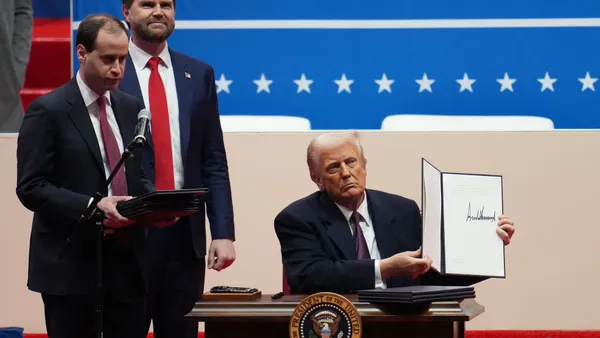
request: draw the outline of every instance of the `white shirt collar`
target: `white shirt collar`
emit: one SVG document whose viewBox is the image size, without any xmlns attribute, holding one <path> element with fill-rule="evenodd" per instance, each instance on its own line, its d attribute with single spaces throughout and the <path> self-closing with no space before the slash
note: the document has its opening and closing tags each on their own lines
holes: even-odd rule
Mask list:
<svg viewBox="0 0 600 338">
<path fill-rule="evenodd" d="M 362 216 L 367 225 L 371 225 L 371 221 L 370 216 L 368 209 L 367 195 L 365 191 L 364 196 L 364 198 L 362 202 L 356 211 Z M 350 219 L 353 212 L 353 211 L 341 205 L 336 202 L 335 204 L 336 204 L 348 222 L 349 222 Z"/>
<path fill-rule="evenodd" d="M 135 68 L 138 71 L 140 71 L 147 67 L 148 62 L 152 56 L 151 55 L 134 44 L 130 38 L 129 47 L 129 53 Z M 167 44 L 165 44 L 165 48 L 159 53 L 158 57 L 160 57 L 162 61 L 162 64 L 168 68 L 171 68 L 172 66 L 170 55 Z"/>
<path fill-rule="evenodd" d="M 88 107 L 92 104 L 96 102 L 99 96 L 99 95 L 89 88 L 82 79 L 79 70 L 76 76 L 76 80 L 81 94 L 84 101 L 86 107 Z M 107 99 L 107 104 L 111 106 L 111 101 L 109 92 L 108 91 L 103 94 Z"/>
</svg>

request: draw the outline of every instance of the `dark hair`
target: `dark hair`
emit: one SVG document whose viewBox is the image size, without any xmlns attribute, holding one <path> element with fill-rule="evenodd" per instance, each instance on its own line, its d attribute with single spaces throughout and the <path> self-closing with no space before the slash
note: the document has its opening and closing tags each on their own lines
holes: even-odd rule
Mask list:
<svg viewBox="0 0 600 338">
<path fill-rule="evenodd" d="M 121 30 L 127 34 L 127 30 L 124 24 L 117 18 L 109 14 L 93 14 L 89 15 L 81 21 L 78 27 L 76 38 L 76 45 L 82 44 L 88 52 L 92 52 L 95 48 L 96 39 L 101 28 L 112 34 L 116 34 Z"/>
<path fill-rule="evenodd" d="M 134 1 L 135 0 L 122 0 L 123 7 L 124 5 L 126 9 L 130 9 Z M 173 5 L 175 9 L 176 6 L 176 0 L 173 0 Z"/>
</svg>

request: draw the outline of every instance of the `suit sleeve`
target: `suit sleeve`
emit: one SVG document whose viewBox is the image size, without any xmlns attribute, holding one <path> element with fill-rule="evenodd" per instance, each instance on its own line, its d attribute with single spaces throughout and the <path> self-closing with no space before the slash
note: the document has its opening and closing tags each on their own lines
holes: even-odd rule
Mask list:
<svg viewBox="0 0 600 338">
<path fill-rule="evenodd" d="M 228 239 L 235 240 L 233 208 L 227 160 L 218 108 L 218 100 L 215 88 L 215 78 L 213 69 L 209 68 L 206 77 L 206 84 L 208 88 L 208 103 L 205 109 L 206 123 L 204 138 L 202 141 L 202 176 L 204 184 L 209 190 L 206 200 L 207 214 L 210 225 L 212 239 Z"/>
<path fill-rule="evenodd" d="M 17 151 L 17 182 L 16 193 L 22 204 L 31 211 L 51 214 L 77 221 L 86 209 L 91 197 L 56 186 L 50 181 L 54 168 L 54 160 L 56 152 L 55 134 L 59 132 L 51 115 L 43 105 L 37 100 L 31 103 L 24 118 L 18 138 Z"/>
<path fill-rule="evenodd" d="M 154 185 L 148 177 L 142 165 L 141 172 L 141 184 L 143 191 L 144 195 L 146 193 L 157 191 Z M 140 151 L 141 155 L 142 151 Z"/>
<path fill-rule="evenodd" d="M 420 277 L 420 284 L 423 285 L 455 286 L 468 286 L 482 281 L 488 279 L 487 277 L 470 276 L 454 275 L 442 275 L 432 269 L 431 269 Z M 416 213 L 416 217 L 419 221 L 420 228 L 422 229 L 422 217 L 420 214 L 419 209 L 416 203 L 414 205 L 415 207 L 414 212 Z"/>
<path fill-rule="evenodd" d="M 322 248 L 319 240 L 309 224 L 298 215 L 284 209 L 275 219 L 275 230 L 280 242 L 283 264 L 288 282 L 295 293 L 308 294 L 319 292 L 351 293 L 363 289 L 373 289 L 375 285 L 374 260 L 332 260 Z"/>
</svg>

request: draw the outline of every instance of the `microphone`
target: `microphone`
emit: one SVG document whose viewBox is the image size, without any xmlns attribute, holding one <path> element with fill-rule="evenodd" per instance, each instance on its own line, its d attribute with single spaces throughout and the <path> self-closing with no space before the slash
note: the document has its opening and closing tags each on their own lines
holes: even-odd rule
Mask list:
<svg viewBox="0 0 600 338">
<path fill-rule="evenodd" d="M 137 146 L 142 146 L 146 141 L 146 133 L 150 126 L 151 114 L 149 110 L 144 108 L 138 114 L 138 122 L 135 129 L 134 137 L 132 142 Z"/>
</svg>

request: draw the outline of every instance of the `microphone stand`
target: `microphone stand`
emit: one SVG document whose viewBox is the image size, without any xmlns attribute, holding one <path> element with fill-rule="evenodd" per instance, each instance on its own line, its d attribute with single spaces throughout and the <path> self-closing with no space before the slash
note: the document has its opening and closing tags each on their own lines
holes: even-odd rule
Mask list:
<svg viewBox="0 0 600 338">
<path fill-rule="evenodd" d="M 104 232 L 105 228 L 103 222 L 105 218 L 103 211 L 97 208 L 97 205 L 104 196 L 98 191 L 94 196 L 89 206 L 79 219 L 74 231 L 68 239 L 67 237 L 67 242 L 58 255 L 61 260 L 65 250 L 71 245 L 73 237 L 77 234 L 78 229 L 82 227 L 85 223 L 94 223 L 95 227 L 96 253 L 96 271 L 97 275 L 95 301 L 95 326 L 97 338 L 103 338 L 103 313 L 104 309 L 103 294 L 103 250 Z M 135 137 L 124 150 L 119 161 L 112 171 L 110 175 L 107 179 L 104 186 L 107 191 L 114 177 L 126 159 L 133 155 L 133 151 L 136 147 L 143 146 L 145 141 L 145 137 Z"/>
</svg>

